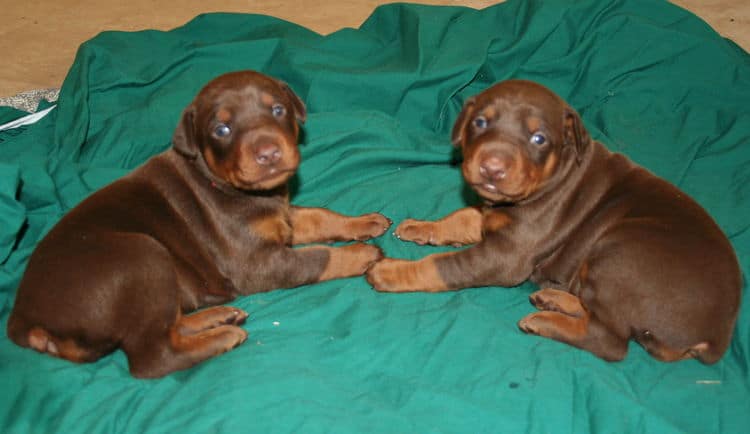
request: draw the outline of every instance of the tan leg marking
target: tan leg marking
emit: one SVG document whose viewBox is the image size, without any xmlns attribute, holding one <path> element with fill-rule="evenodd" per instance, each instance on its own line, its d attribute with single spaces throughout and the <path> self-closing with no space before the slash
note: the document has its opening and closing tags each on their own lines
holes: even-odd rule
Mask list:
<svg viewBox="0 0 750 434">
<path fill-rule="evenodd" d="M 362 243 L 356 243 L 342 247 L 331 247 L 325 246 L 305 247 L 301 249 L 325 249 L 329 255 L 328 261 L 325 268 L 319 277 L 317 281 L 324 281 L 333 279 L 357 276 L 365 273 L 370 266 L 384 257 L 379 247 Z"/>
<path fill-rule="evenodd" d="M 517 326 L 524 332 L 550 338 L 567 343 L 574 344 L 586 338 L 588 331 L 588 316 L 580 317 L 573 317 L 559 312 L 549 311 L 543 311 L 530 314 L 520 320 Z"/>
<path fill-rule="evenodd" d="M 231 306 L 216 306 L 193 313 L 189 315 L 181 316 L 176 324 L 177 331 L 184 335 L 191 335 L 206 330 L 224 325 L 236 325 L 244 323 L 248 315 L 245 311 Z"/>
<path fill-rule="evenodd" d="M 193 334 L 185 335 L 178 330 L 179 326 L 175 325 L 170 331 L 170 344 L 175 351 L 188 355 L 193 360 L 191 365 L 198 362 L 233 349 L 242 343 L 247 339 L 248 333 L 242 328 L 232 325 L 222 325 Z"/>
<path fill-rule="evenodd" d="M 587 314 L 579 298 L 565 291 L 552 289 L 543 289 L 532 293 L 529 297 L 531 303 L 538 309 L 544 311 L 550 311 L 559 312 L 569 316 L 578 317 L 582 317 Z"/>
<path fill-rule="evenodd" d="M 250 222 L 251 230 L 265 240 L 285 244 L 291 243 L 293 239 L 293 232 L 289 222 L 282 214 L 274 214 L 255 219 Z"/>
<path fill-rule="evenodd" d="M 320 242 L 349 241 L 361 241 L 380 236 L 387 230 L 391 223 L 387 218 L 378 213 L 372 213 L 354 217 L 345 216 L 322 208 L 307 208 L 293 207 L 290 214 L 291 224 L 293 229 L 292 236 L 292 244 L 300 244 Z"/>
<path fill-rule="evenodd" d="M 438 257 L 452 253 L 430 255 L 418 261 L 412 261 L 386 258 L 374 265 L 367 273 L 367 280 L 376 290 L 384 292 L 412 292 L 416 291 L 435 292 L 448 290 L 448 288 L 440 275 L 435 261 Z"/>
<path fill-rule="evenodd" d="M 406 219 L 396 228 L 395 235 L 401 240 L 414 242 L 421 245 L 427 244 L 434 245 L 452 245 L 456 246 L 479 243 L 482 239 L 482 213 L 476 208 L 471 207 L 458 210 L 439 220 L 433 222 L 410 219 Z"/>
</svg>

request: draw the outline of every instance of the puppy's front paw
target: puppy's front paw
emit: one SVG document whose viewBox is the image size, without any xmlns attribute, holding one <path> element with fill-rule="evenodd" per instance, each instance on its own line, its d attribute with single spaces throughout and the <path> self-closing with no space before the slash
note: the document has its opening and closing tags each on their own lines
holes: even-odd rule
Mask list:
<svg viewBox="0 0 750 434">
<path fill-rule="evenodd" d="M 386 292 L 402 292 L 410 290 L 406 284 L 406 278 L 411 261 L 400 260 L 396 259 L 385 258 L 371 267 L 367 272 L 367 280 L 377 291 Z"/>
<path fill-rule="evenodd" d="M 313 250 L 325 250 L 328 254 L 328 260 L 326 265 L 317 281 L 324 281 L 328 280 L 362 275 L 372 265 L 384 257 L 380 248 L 376 246 L 362 243 L 355 243 L 341 247 L 312 247 Z"/>
<path fill-rule="evenodd" d="M 352 250 L 351 256 L 353 261 L 352 264 L 357 275 L 363 274 L 374 264 L 381 260 L 384 256 L 382 250 L 378 247 L 370 244 L 356 243 L 346 247 Z"/>
<path fill-rule="evenodd" d="M 392 224 L 391 220 L 379 213 L 370 213 L 355 218 L 352 224 L 352 239 L 359 241 L 363 241 L 369 239 L 378 237 L 385 233 Z"/>
<path fill-rule="evenodd" d="M 371 266 L 379 261 L 383 258 L 382 250 L 378 247 L 373 245 L 361 243 L 356 243 L 335 249 L 331 265 L 338 268 L 338 273 L 343 277 L 355 276 L 364 274 Z"/>
<path fill-rule="evenodd" d="M 395 236 L 401 240 L 406 241 L 410 241 L 420 245 L 431 244 L 436 245 L 437 241 L 435 238 L 435 226 L 434 222 L 414 220 L 415 219 L 407 219 L 399 224 L 394 233 Z"/>
</svg>

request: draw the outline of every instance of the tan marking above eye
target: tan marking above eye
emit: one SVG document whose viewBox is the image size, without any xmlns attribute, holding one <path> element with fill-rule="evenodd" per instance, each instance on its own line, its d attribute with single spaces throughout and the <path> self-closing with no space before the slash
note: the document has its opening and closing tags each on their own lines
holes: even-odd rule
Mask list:
<svg viewBox="0 0 750 434">
<path fill-rule="evenodd" d="M 263 105 L 269 106 L 273 105 L 276 100 L 272 94 L 266 92 L 262 92 L 261 95 L 261 101 Z"/>
<path fill-rule="evenodd" d="M 526 125 L 529 132 L 532 133 L 539 131 L 542 125 L 542 121 L 541 119 L 536 117 L 531 116 L 527 118 L 526 119 Z"/>
<path fill-rule="evenodd" d="M 216 116 L 217 120 L 218 120 L 223 123 L 226 123 L 230 121 L 232 117 L 232 113 L 228 110 L 223 108 L 217 111 Z"/>
<path fill-rule="evenodd" d="M 488 120 L 492 120 L 496 117 L 498 112 L 497 111 L 496 107 L 495 107 L 491 105 L 481 111 L 479 114 L 480 115 L 484 117 Z"/>
</svg>

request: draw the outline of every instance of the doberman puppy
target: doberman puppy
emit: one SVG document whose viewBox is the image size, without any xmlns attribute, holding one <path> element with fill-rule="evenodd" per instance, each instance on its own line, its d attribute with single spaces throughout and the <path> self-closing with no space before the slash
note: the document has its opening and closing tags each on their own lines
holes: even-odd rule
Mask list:
<svg viewBox="0 0 750 434">
<path fill-rule="evenodd" d="M 463 149 L 462 173 L 466 181 L 485 201 L 485 206 L 462 209 L 434 222 L 405 219 L 394 233 L 403 240 L 436 245 L 475 244 L 465 250 L 428 256 L 418 261 L 385 259 L 368 270 L 368 280 L 379 292 L 440 291 L 489 285 L 515 286 L 529 279 L 543 288 L 529 297 L 538 311 L 520 320 L 519 329 L 573 345 L 612 362 L 625 358 L 629 338 L 639 342 L 655 359 L 671 361 L 694 357 L 705 363 L 717 362 L 728 347 L 738 312 L 742 279 L 737 259 L 729 242 L 710 216 L 683 192 L 619 154 L 608 151 L 602 144 L 591 140 L 578 114 L 549 89 L 528 81 L 514 80 L 499 83 L 467 101 L 452 130 L 452 142 Z"/>
<path fill-rule="evenodd" d="M 341 247 L 311 246 L 293 249 L 292 244 L 369 239 L 383 234 L 391 222 L 377 212 L 351 218 L 324 209 L 289 206 L 286 182 L 295 172 L 301 159 L 297 145 L 299 122 L 306 120 L 306 107 L 286 84 L 252 70 L 225 74 L 208 83 L 183 113 L 173 137 L 173 147 L 152 158 L 129 175 L 93 194 L 70 212 L 47 234 L 33 253 L 20 285 L 8 325 L 8 336 L 19 345 L 76 362 L 91 362 L 120 347 L 126 354 L 133 377 L 160 377 L 222 353 L 244 342 L 248 333 L 238 326 L 248 315 L 240 309 L 218 305 L 187 315 L 198 308 L 225 303 L 238 296 L 361 274 L 383 255 L 377 247 L 359 242 Z"/>
</svg>

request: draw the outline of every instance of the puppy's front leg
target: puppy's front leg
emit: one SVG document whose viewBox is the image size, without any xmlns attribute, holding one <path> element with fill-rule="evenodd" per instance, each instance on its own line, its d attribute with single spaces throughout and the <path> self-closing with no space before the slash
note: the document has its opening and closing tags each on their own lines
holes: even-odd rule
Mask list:
<svg viewBox="0 0 750 434">
<path fill-rule="evenodd" d="M 468 207 L 456 211 L 437 221 L 424 221 L 412 219 L 406 219 L 395 229 L 395 235 L 401 240 L 414 242 L 421 245 L 427 244 L 434 245 L 450 245 L 457 246 L 478 243 L 482 238 L 482 212 L 476 207 Z"/>
<path fill-rule="evenodd" d="M 290 288 L 333 279 L 357 276 L 364 274 L 369 267 L 383 257 L 382 252 L 377 246 L 361 243 L 355 243 L 341 247 L 321 246 L 312 246 L 300 248 L 293 248 L 280 245 L 275 247 L 267 246 L 263 254 L 254 256 L 247 267 L 238 288 L 243 295 L 273 290 L 279 288 Z"/>
<path fill-rule="evenodd" d="M 290 217 L 292 228 L 292 244 L 301 244 L 321 242 L 350 241 L 361 241 L 380 236 L 391 226 L 390 220 L 378 213 L 372 213 L 354 217 L 345 216 L 323 208 L 313 208 L 291 207 Z"/>
<path fill-rule="evenodd" d="M 467 249 L 455 252 L 433 254 L 416 261 L 386 258 L 372 266 L 367 273 L 367 280 L 376 290 L 386 292 L 413 292 L 417 291 L 434 292 L 453 290 L 469 287 L 498 285 L 503 286 L 515 286 L 526 280 L 532 272 L 531 262 L 522 256 L 512 254 L 513 248 L 507 244 L 500 248 L 496 240 L 485 240 Z"/>
</svg>

